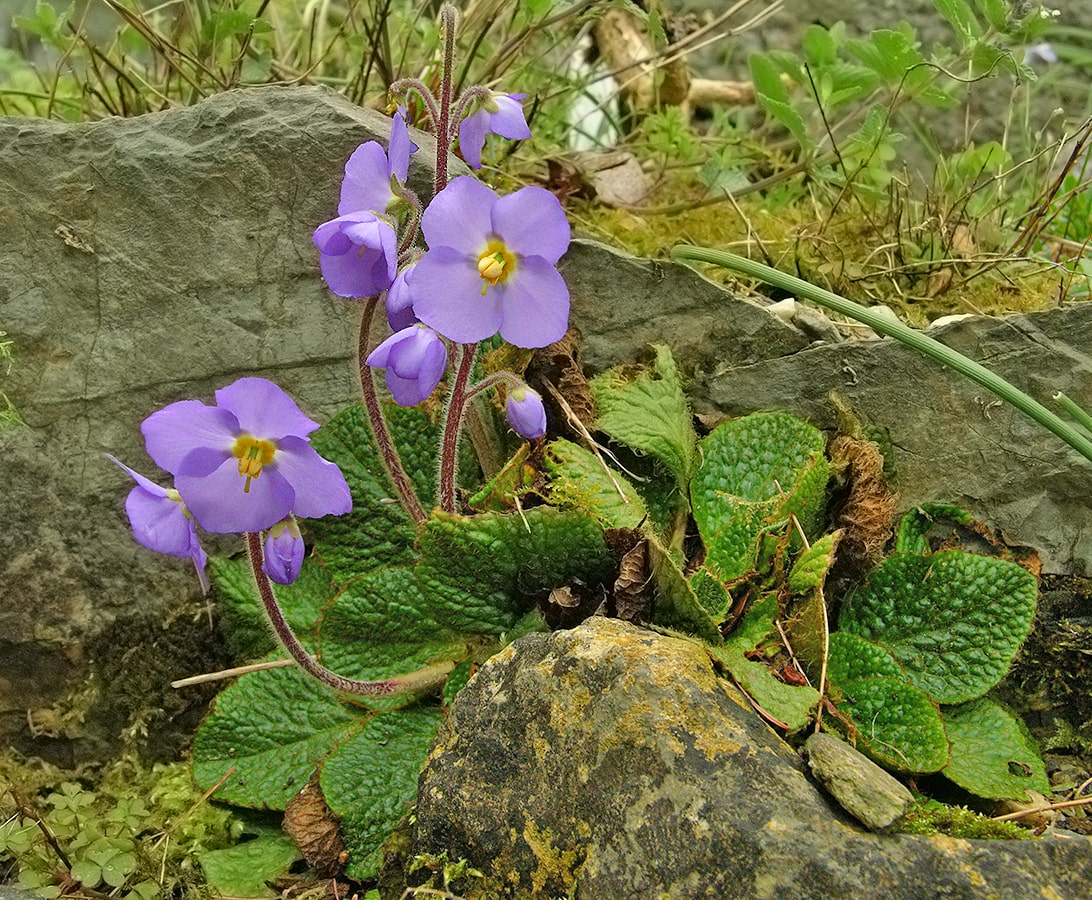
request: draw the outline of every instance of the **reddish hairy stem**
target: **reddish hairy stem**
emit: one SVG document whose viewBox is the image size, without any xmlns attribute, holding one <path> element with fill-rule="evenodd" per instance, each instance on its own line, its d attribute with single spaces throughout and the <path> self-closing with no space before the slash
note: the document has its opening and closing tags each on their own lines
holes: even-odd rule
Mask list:
<svg viewBox="0 0 1092 900">
<path fill-rule="evenodd" d="M 455 478 L 457 466 L 458 449 L 462 420 L 468 400 L 467 388 L 476 355 L 477 344 L 460 344 L 455 346 L 455 376 L 446 406 L 443 419 L 439 485 L 439 499 L 441 507 L 445 512 L 455 513 Z"/>
<path fill-rule="evenodd" d="M 428 517 L 404 468 L 394 443 L 381 407 L 374 379 L 374 370 L 365 362 L 369 351 L 369 335 L 378 301 L 378 297 L 371 297 L 365 303 L 359 327 L 358 342 L 358 371 L 360 384 L 373 435 L 383 464 L 402 506 L 417 525 Z"/>
<path fill-rule="evenodd" d="M 448 180 L 448 159 L 451 141 L 450 131 L 454 60 L 456 43 L 457 19 L 457 12 L 452 5 L 445 3 L 440 12 L 443 31 L 443 54 L 440 83 L 439 118 L 436 124 L 437 160 L 436 165 L 435 194 L 446 188 Z"/>
<path fill-rule="evenodd" d="M 291 656 L 306 672 L 339 692 L 357 695 L 372 695 L 394 693 L 409 690 L 418 690 L 441 684 L 453 667 L 453 663 L 445 662 L 411 673 L 382 681 L 369 682 L 346 678 L 331 671 L 315 660 L 299 642 L 285 618 L 276 600 L 270 581 L 262 569 L 263 559 L 260 533 L 246 533 L 245 538 L 248 554 L 258 591 L 267 615 L 279 640 Z"/>
</svg>

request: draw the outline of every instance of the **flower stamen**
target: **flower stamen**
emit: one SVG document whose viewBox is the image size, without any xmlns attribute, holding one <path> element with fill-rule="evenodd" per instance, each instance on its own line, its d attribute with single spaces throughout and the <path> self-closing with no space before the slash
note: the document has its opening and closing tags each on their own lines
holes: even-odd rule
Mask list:
<svg viewBox="0 0 1092 900">
<path fill-rule="evenodd" d="M 495 286 L 499 283 L 503 283 L 513 272 L 516 262 L 516 258 L 505 246 L 501 241 L 494 240 L 490 242 L 483 252 L 478 256 L 477 267 L 478 272 L 483 281 L 482 292 L 483 296 L 490 285 Z"/>
<path fill-rule="evenodd" d="M 247 434 L 242 434 L 235 440 L 232 450 L 233 454 L 238 460 L 238 472 L 241 477 L 245 477 L 243 492 L 248 494 L 251 480 L 258 477 L 261 473 L 263 466 L 272 462 L 276 452 L 276 445 L 270 441 L 256 438 Z"/>
</svg>

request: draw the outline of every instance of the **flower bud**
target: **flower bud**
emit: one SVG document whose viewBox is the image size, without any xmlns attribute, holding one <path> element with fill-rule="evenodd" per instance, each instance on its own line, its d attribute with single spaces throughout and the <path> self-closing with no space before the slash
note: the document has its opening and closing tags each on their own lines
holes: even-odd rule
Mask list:
<svg viewBox="0 0 1092 900">
<path fill-rule="evenodd" d="M 532 439 L 542 437 L 546 430 L 546 414 L 541 395 L 523 384 L 509 393 L 506 408 L 509 424 L 516 433 L 526 438 Z"/>
<path fill-rule="evenodd" d="M 263 548 L 263 558 L 262 571 L 274 582 L 285 585 L 293 583 L 298 576 L 304 559 L 305 546 L 298 527 L 293 517 L 289 516 L 269 528 Z"/>
</svg>

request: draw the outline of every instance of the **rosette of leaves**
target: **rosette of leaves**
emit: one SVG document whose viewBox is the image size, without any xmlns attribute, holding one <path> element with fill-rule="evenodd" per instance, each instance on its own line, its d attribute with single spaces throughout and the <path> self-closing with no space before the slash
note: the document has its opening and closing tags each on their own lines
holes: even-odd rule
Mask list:
<svg viewBox="0 0 1092 900">
<path fill-rule="evenodd" d="M 340 466 L 354 496 L 351 515 L 308 522 L 313 549 L 294 585 L 278 588 L 278 598 L 295 633 L 327 667 L 349 678 L 379 680 L 440 664 L 454 666 L 443 695 L 449 700 L 475 664 L 524 631 L 545 628 L 536 604 L 553 588 L 574 583 L 597 585 L 608 579 L 613 565 L 600 525 L 588 514 L 542 506 L 519 513 L 490 512 L 466 517 L 436 512 L 418 528 L 393 501 L 361 407 L 353 407 L 323 426 L 311 440 L 317 451 Z M 412 694 L 343 697 L 293 666 L 247 673 L 220 694 L 194 739 L 193 774 L 201 789 L 216 788 L 215 798 L 246 807 L 289 811 L 287 825 L 312 863 L 327 869 L 343 866 L 347 876 L 361 880 L 377 874 L 382 846 L 416 794 L 417 776 L 443 715 L 439 698 Z M 223 601 L 227 627 L 241 653 L 252 657 L 274 650 L 245 562 L 219 559 L 211 567 Z M 406 467 L 426 505 L 430 502 L 437 436 L 431 421 L 421 411 L 391 408 L 389 419 Z M 307 809 L 292 803 L 308 787 Z"/>
<path fill-rule="evenodd" d="M 1020 719 L 986 695 L 1007 672 L 1031 628 L 1038 592 L 1036 576 L 1012 560 L 967 552 L 948 540 L 934 551 L 926 534 L 940 517 L 981 535 L 987 529 L 958 507 L 933 504 L 916 508 L 901 519 L 894 550 L 843 603 L 837 631 L 830 635 L 826 676 L 837 713 L 833 720 L 856 741 L 857 747 L 888 768 L 910 773 L 939 772 L 968 791 L 989 798 L 1025 799 L 1027 790 L 1049 792 L 1049 783 L 1036 746 Z M 802 601 L 788 625 L 794 648 L 814 677 L 822 665 L 821 642 L 816 641 L 815 600 L 834 556 L 834 545 L 817 546 L 797 560 L 788 585 Z"/>
</svg>

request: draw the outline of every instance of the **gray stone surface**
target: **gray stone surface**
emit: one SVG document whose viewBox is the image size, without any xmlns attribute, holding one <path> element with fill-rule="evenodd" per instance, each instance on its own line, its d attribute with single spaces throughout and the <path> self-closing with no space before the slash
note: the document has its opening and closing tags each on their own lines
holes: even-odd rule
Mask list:
<svg viewBox="0 0 1092 900">
<path fill-rule="evenodd" d="M 914 802 L 913 796 L 903 784 L 843 740 L 824 733 L 816 733 L 809 736 L 804 746 L 810 770 L 819 782 L 844 809 L 871 831 L 885 831 L 905 814 Z"/>
<path fill-rule="evenodd" d="M 761 409 L 785 409 L 824 429 L 837 424 L 828 394 L 837 390 L 868 422 L 888 429 L 895 453 L 902 507 L 936 499 L 959 502 L 1003 531 L 1010 541 L 1039 549 L 1046 572 L 1092 575 L 1092 464 L 1037 424 L 982 389 L 891 339 L 818 345 L 801 352 L 698 377 L 689 387 L 696 413 L 735 416 Z M 1077 303 L 1065 308 L 1002 319 L 971 316 L 936 330 L 932 336 L 983 364 L 1048 406 L 1056 389 L 1088 405 L 1092 400 L 1092 303 Z"/>
<path fill-rule="evenodd" d="M 0 739 L 27 738 L 27 713 L 62 699 L 84 667 L 84 643 L 119 618 L 148 613 L 166 619 L 169 611 L 200 597 L 189 564 L 140 549 L 129 534 L 122 503 L 131 483 L 101 455 L 109 451 L 151 477 L 158 474 L 142 450 L 141 419 L 167 402 L 189 397 L 210 401 L 213 390 L 247 374 L 276 379 L 314 418 L 325 419 L 356 398 L 349 359 L 355 312 L 324 289 L 310 235 L 314 226 L 335 214 L 344 161 L 360 142 L 389 133 L 389 121 L 323 88 L 265 88 L 222 94 L 193 107 L 135 118 L 80 124 L 0 117 L 0 327 L 15 344 L 11 372 L 0 371 L 0 385 L 29 427 L 0 430 Z M 430 139 L 420 134 L 410 183 L 427 197 L 435 160 Z"/>
<path fill-rule="evenodd" d="M 414 852 L 447 853 L 449 859 L 464 859 L 487 876 L 481 896 L 608 898 L 799 898 L 917 900 L 924 897 L 1003 898 L 1083 896 L 1092 873 L 1092 841 L 1086 838 L 1004 842 L 876 835 L 857 828 L 809 779 L 800 757 L 771 731 L 728 683 L 716 676 L 706 652 L 695 642 L 661 636 L 619 621 L 593 618 L 572 631 L 522 638 L 486 663 L 453 703 L 421 776 L 416 813 Z"/>
</svg>

